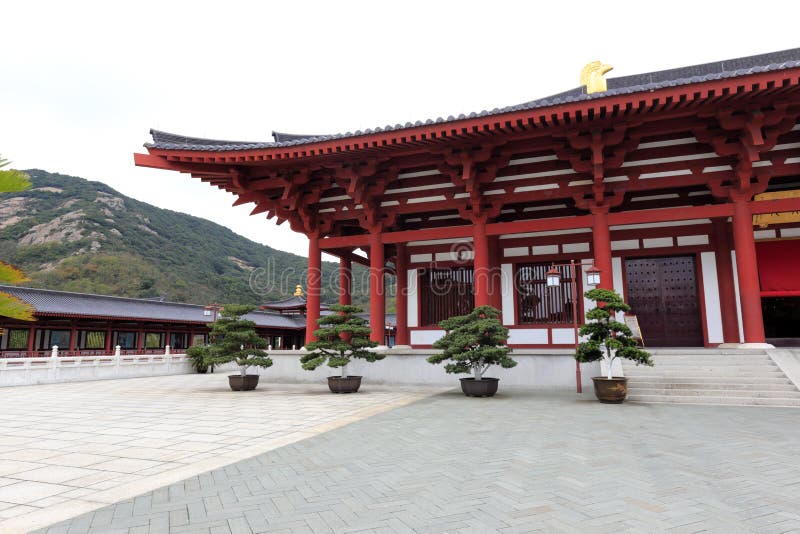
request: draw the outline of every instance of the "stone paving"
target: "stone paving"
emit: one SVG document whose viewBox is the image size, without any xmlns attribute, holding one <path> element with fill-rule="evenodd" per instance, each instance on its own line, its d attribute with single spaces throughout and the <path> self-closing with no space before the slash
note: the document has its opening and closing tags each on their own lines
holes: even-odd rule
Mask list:
<svg viewBox="0 0 800 534">
<path fill-rule="evenodd" d="M 800 410 L 789 408 L 627 404 L 601 406 L 592 396 L 502 389 L 500 395 L 492 399 L 471 399 L 453 391 L 430 397 L 209 472 L 203 473 L 42 530 L 48 534 L 94 532 L 113 533 L 230 533 L 283 532 L 295 534 L 333 532 L 754 532 L 771 533 L 800 531 Z"/>
<path fill-rule="evenodd" d="M 0 533 L 27 531 L 241 460 L 421 398 L 443 389 L 363 386 L 360 394 L 348 396 L 332 395 L 325 385 L 276 385 L 263 378 L 257 390 L 250 392 L 231 392 L 228 386 L 226 373 L 215 373 L 0 388 Z"/>
</svg>

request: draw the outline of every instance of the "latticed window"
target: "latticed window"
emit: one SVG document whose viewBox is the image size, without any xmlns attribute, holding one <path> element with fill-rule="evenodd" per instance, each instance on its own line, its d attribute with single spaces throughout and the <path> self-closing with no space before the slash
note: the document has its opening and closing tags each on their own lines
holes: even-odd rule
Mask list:
<svg viewBox="0 0 800 534">
<path fill-rule="evenodd" d="M 26 350 L 28 345 L 29 330 L 15 329 L 8 329 L 7 333 L 8 340 L 6 349 Z"/>
<path fill-rule="evenodd" d="M 101 331 L 81 331 L 79 334 L 79 348 L 86 349 L 103 349 L 105 346 L 105 332 Z"/>
<path fill-rule="evenodd" d="M 557 287 L 548 287 L 546 283 L 546 273 L 553 266 L 550 264 L 522 264 L 517 267 L 515 282 L 515 291 L 517 300 L 518 324 L 571 324 L 573 320 L 572 305 L 572 285 L 569 266 L 557 267 L 561 274 L 561 284 Z M 579 286 L 576 295 L 581 295 Z"/>
<path fill-rule="evenodd" d="M 473 270 L 470 266 L 465 268 L 439 269 L 429 269 L 422 272 L 420 276 L 420 288 L 421 326 L 429 326 L 437 325 L 440 321 L 458 315 L 465 315 L 471 312 L 474 306 Z"/>
<path fill-rule="evenodd" d="M 121 349 L 136 349 L 137 336 L 136 332 L 115 332 L 114 336 L 115 340 L 114 344 L 120 346 Z"/>
<path fill-rule="evenodd" d="M 151 333 L 145 333 L 145 344 L 144 349 L 150 349 L 161 348 L 165 345 L 163 344 L 164 334 L 162 333 Z"/>
<path fill-rule="evenodd" d="M 188 334 L 186 333 L 170 333 L 170 347 L 173 349 L 183 349 L 187 348 Z"/>
</svg>

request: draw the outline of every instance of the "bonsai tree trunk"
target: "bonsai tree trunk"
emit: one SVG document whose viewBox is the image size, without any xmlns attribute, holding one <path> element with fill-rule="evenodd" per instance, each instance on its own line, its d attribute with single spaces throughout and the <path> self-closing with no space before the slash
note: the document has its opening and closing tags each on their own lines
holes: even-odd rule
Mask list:
<svg viewBox="0 0 800 534">
<path fill-rule="evenodd" d="M 486 371 L 486 367 L 483 366 L 483 363 L 481 359 L 473 368 L 474 372 L 474 378 L 477 382 L 478 381 L 482 380 L 482 376 L 485 371 Z"/>
<path fill-rule="evenodd" d="M 612 356 L 611 348 L 607 346 L 605 348 L 606 352 L 607 370 L 607 377 L 610 381 L 613 377 L 613 362 L 615 358 L 616 360 L 616 355 Z"/>
<path fill-rule="evenodd" d="M 347 373 L 347 363 L 345 363 L 339 368 L 341 369 L 340 373 L 342 378 L 346 378 L 348 376 Z M 342 357 L 344 358 L 344 353 L 342 353 Z"/>
</svg>

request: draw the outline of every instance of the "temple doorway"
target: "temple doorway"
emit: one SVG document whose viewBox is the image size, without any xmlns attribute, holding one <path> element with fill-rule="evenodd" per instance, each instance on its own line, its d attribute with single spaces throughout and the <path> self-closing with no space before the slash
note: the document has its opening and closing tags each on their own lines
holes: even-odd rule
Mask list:
<svg viewBox="0 0 800 534">
<path fill-rule="evenodd" d="M 704 341 L 700 310 L 695 256 L 672 256 L 670 257 L 638 258 L 625 260 L 625 268 L 627 284 L 626 288 L 627 300 L 637 317 L 646 345 L 652 347 L 685 347 L 704 346 Z"/>
</svg>

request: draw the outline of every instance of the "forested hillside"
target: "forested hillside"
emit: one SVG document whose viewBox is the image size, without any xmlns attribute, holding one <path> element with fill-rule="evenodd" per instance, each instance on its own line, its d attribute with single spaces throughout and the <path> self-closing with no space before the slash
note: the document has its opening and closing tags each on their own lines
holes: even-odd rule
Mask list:
<svg viewBox="0 0 800 534">
<path fill-rule="evenodd" d="M 33 280 L 26 285 L 71 291 L 97 293 L 134 297 L 164 297 L 168 300 L 204 304 L 215 302 L 261 303 L 290 296 L 295 284 L 305 284 L 306 259 L 253 242 L 218 224 L 196 217 L 152 206 L 125 196 L 102 183 L 38 170 L 29 170 L 33 186 L 28 192 L 0 195 L 0 258 L 22 267 Z M 336 301 L 337 265 L 326 261 L 323 265 L 323 302 Z M 355 273 L 354 302 L 361 304 L 368 302 L 359 274 Z"/>
</svg>

